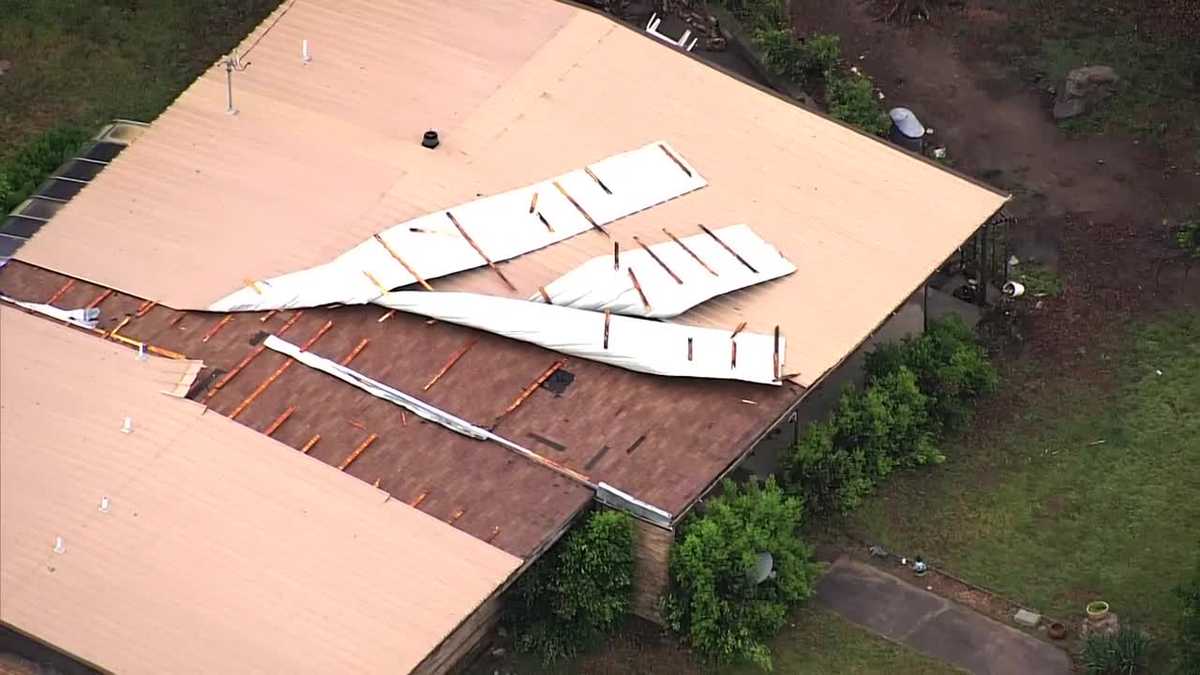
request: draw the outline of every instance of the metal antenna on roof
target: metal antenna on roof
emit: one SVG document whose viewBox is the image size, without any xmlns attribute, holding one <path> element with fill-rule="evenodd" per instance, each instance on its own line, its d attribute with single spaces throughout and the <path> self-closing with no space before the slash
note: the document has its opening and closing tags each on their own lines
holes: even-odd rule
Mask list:
<svg viewBox="0 0 1200 675">
<path fill-rule="evenodd" d="M 309 43 L 307 39 L 302 39 L 302 63 L 307 64 L 311 62 L 311 56 L 309 48 Z"/>
<path fill-rule="evenodd" d="M 233 52 L 227 57 L 224 62 L 227 75 L 227 108 L 226 113 L 230 115 L 236 115 L 238 111 L 234 105 L 233 98 L 233 71 L 242 72 L 250 65 L 250 61 L 242 64 L 237 53 Z"/>
</svg>

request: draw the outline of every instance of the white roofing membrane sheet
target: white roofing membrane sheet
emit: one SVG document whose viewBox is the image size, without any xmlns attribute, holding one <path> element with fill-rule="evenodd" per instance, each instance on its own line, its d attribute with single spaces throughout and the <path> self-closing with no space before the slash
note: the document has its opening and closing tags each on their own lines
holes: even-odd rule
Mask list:
<svg viewBox="0 0 1200 675">
<path fill-rule="evenodd" d="M 713 297 L 791 274 L 796 269 L 774 246 L 763 240 L 746 225 L 736 225 L 682 237 L 668 231 L 670 241 L 592 259 L 544 287 L 552 305 L 652 318 L 667 318 L 676 316 Z M 544 300 L 538 293 L 529 300 Z"/>
<path fill-rule="evenodd" d="M 782 336 L 742 332 L 734 336 L 731 330 L 697 327 L 508 298 L 470 293 L 402 291 L 387 294 L 373 301 L 379 305 L 485 331 L 541 346 L 554 351 L 635 371 L 659 375 L 738 380 L 778 385 L 784 361 L 785 342 Z"/>
<path fill-rule="evenodd" d="M 377 234 L 327 264 L 256 282 L 210 305 L 210 311 L 254 311 L 308 307 L 335 303 L 358 304 L 369 302 L 391 289 L 485 265 L 484 255 L 492 262 L 510 259 L 609 223 L 705 186 L 707 182 L 679 153 L 664 142 L 655 142 L 539 183 L 479 199 L 403 222 Z"/>
</svg>

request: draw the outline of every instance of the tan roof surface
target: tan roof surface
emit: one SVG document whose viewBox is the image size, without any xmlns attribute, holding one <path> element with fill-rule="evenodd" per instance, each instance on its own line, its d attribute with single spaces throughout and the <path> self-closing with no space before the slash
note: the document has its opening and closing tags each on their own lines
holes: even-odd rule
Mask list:
<svg viewBox="0 0 1200 675">
<path fill-rule="evenodd" d="M 161 394 L 187 377 L 195 362 L 156 359 L 139 363 L 130 350 L 4 307 L 0 320 L 0 620 L 101 667 L 121 673 L 242 672 L 407 672 L 519 566 L 520 560 L 401 503 L 362 482 L 193 403 Z M 119 431 L 126 415 L 133 417 L 133 433 Z M 103 496 L 111 498 L 109 513 L 98 510 Z M 56 536 L 63 537 L 64 553 L 53 552 Z"/>
<path fill-rule="evenodd" d="M 525 185 L 659 138 L 670 141 L 709 181 L 709 187 L 613 224 L 609 230 L 626 248 L 666 239 L 662 226 L 680 236 L 697 232 L 695 224 L 747 223 L 798 266 L 795 275 L 705 303 L 679 320 L 767 332 L 780 323 L 789 342 L 786 370 L 807 386 L 847 354 L 1004 201 L 1004 197 L 731 78 L 659 42 L 590 12 L 543 0 L 394 0 L 390 2 L 300 0 L 249 54 L 250 68 L 234 77 L 239 115 L 225 115 L 224 71 L 211 69 L 139 140 L 20 251 L 19 258 L 180 307 L 202 308 L 252 278 L 263 278 L 324 262 L 387 225 L 476 197 Z M 611 243 L 598 233 L 587 233 L 503 265 L 519 292 L 511 293 L 488 269 L 463 273 L 434 286 L 524 297 L 587 259 L 611 251 Z M 425 127 L 440 128 L 444 144 L 433 153 L 417 145 Z M 309 38 L 314 61 L 301 66 L 298 45 Z"/>
</svg>

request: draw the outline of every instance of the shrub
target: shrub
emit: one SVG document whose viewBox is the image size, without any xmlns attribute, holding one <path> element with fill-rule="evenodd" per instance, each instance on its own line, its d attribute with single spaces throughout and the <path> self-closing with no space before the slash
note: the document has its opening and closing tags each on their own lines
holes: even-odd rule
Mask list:
<svg viewBox="0 0 1200 675">
<path fill-rule="evenodd" d="M 880 105 L 871 78 L 861 75 L 830 72 L 826 82 L 826 102 L 831 116 L 875 135 L 883 135 L 890 127 L 890 120 Z"/>
<path fill-rule="evenodd" d="M 1089 675 L 1134 675 L 1144 671 L 1149 639 L 1143 632 L 1123 626 L 1116 634 L 1092 634 L 1087 637 L 1082 654 L 1083 665 Z"/>
<path fill-rule="evenodd" d="M 804 61 L 805 57 L 801 43 L 794 38 L 790 31 L 785 28 L 770 28 L 755 31 L 752 38 L 754 44 L 762 54 L 763 63 L 772 74 L 794 81 L 801 81 L 805 75 Z"/>
<path fill-rule="evenodd" d="M 832 34 L 811 34 L 803 40 L 805 71 L 815 75 L 827 76 L 837 65 L 841 58 L 840 39 L 838 35 Z"/>
<path fill-rule="evenodd" d="M 510 595 L 510 606 L 505 620 L 514 633 L 515 647 L 520 651 L 537 654 L 547 663 L 574 656 L 580 650 L 593 644 L 620 624 L 628 614 L 632 596 L 634 530 L 631 518 L 623 513 L 606 510 L 594 512 L 540 559 L 516 583 Z"/>
<path fill-rule="evenodd" d="M 789 24 L 787 9 L 785 0 L 716 0 L 716 4 L 721 5 L 742 22 L 751 34 L 764 30 L 786 28 Z"/>
<path fill-rule="evenodd" d="M 916 375 L 902 364 L 879 378 L 863 391 L 846 388 L 829 422 L 810 424 L 800 442 L 782 459 L 785 482 L 792 491 L 805 495 L 814 511 L 821 512 L 849 511 L 858 505 L 878 481 L 890 474 L 894 468 L 942 462 L 945 458 L 935 447 L 929 416 L 930 405 L 927 398 L 919 389 Z"/>
<path fill-rule="evenodd" d="M 1200 673 L 1200 561 L 1198 561 L 1191 580 L 1177 589 L 1176 593 L 1181 603 L 1178 649 L 1179 673 Z"/>
<path fill-rule="evenodd" d="M 0 215 L 8 213 L 30 195 L 47 176 L 65 161 L 74 156 L 90 135 L 79 129 L 70 127 L 61 127 L 47 131 L 22 148 L 9 160 L 0 166 Z"/>
<path fill-rule="evenodd" d="M 728 480 L 723 485 L 724 494 L 708 501 L 703 514 L 695 516 L 684 526 L 681 537 L 670 553 L 671 590 L 664 604 L 664 615 L 668 622 L 694 649 L 719 661 L 748 660 L 769 671 L 773 665 L 766 642 L 785 624 L 788 608 L 810 596 L 817 566 L 811 561 L 811 549 L 796 536 L 803 509 L 803 500 L 785 495 L 771 477 L 762 486 L 754 480 L 742 487 Z M 749 576 L 762 552 L 769 552 L 774 560 L 773 576 L 756 585 Z"/>
<path fill-rule="evenodd" d="M 912 466 L 941 461 L 941 456 L 934 447 L 929 418 L 929 401 L 919 388 L 916 375 L 906 367 L 900 368 L 877 379 L 860 395 L 844 395 L 836 417 L 839 440 L 846 445 L 870 448 L 873 454 L 879 457 L 880 476 L 887 475 L 893 466 Z"/>
<path fill-rule="evenodd" d="M 1180 224 L 1175 233 L 1175 244 L 1188 255 L 1195 258 L 1200 258 L 1200 216 L 1194 219 L 1186 221 Z"/>
<path fill-rule="evenodd" d="M 1023 265 L 1018 273 L 1017 278 L 1026 288 L 1027 293 L 1033 297 L 1055 297 L 1061 295 L 1064 287 L 1062 280 L 1051 268 L 1035 263 L 1028 263 Z"/>
<path fill-rule="evenodd" d="M 764 64 L 774 74 L 799 83 L 823 77 L 835 67 L 840 57 L 839 37 L 835 35 L 817 34 L 798 41 L 787 28 L 772 28 L 755 31 L 753 39 L 756 47 L 762 52 Z"/>
<path fill-rule="evenodd" d="M 785 483 L 791 492 L 804 495 L 810 507 L 817 512 L 849 511 L 858 505 L 873 487 L 877 476 L 871 469 L 864 448 L 843 447 L 835 442 L 836 434 L 833 423 L 817 422 L 809 425 L 797 445 L 784 456 L 782 469 Z"/>
<path fill-rule="evenodd" d="M 865 366 L 868 385 L 884 379 L 904 366 L 916 375 L 918 386 L 927 397 L 931 432 L 938 434 L 945 430 L 961 428 L 970 418 L 973 400 L 994 391 L 998 384 L 998 375 L 971 331 L 956 314 L 944 319 L 930 322 L 927 330 L 920 336 L 907 338 L 900 342 L 882 345 L 867 355 Z"/>
</svg>

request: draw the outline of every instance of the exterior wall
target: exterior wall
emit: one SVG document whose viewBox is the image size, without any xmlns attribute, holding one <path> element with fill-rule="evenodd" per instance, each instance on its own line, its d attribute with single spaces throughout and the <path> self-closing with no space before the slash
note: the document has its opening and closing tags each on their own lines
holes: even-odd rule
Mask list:
<svg viewBox="0 0 1200 675">
<path fill-rule="evenodd" d="M 635 520 L 635 558 L 634 569 L 633 614 L 659 624 L 663 623 L 659 608 L 659 601 L 666 591 L 669 581 L 668 567 L 670 547 L 674 539 L 674 532 L 639 520 Z"/>
<path fill-rule="evenodd" d="M 434 651 L 412 672 L 421 675 L 437 675 L 464 670 L 471 662 L 478 652 L 494 638 L 503 607 L 501 593 L 497 592 L 485 601 Z"/>
</svg>

